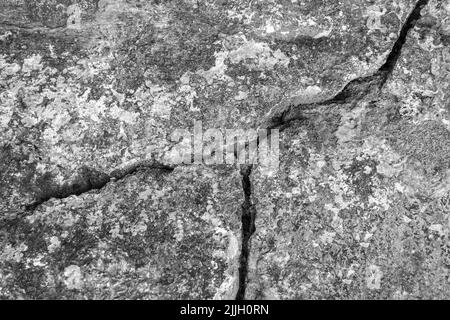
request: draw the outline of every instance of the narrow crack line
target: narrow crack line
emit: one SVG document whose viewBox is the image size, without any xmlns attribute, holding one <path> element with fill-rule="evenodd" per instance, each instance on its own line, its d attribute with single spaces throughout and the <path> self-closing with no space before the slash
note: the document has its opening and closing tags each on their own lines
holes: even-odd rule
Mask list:
<svg viewBox="0 0 450 320">
<path fill-rule="evenodd" d="M 258 129 L 264 128 L 268 130 L 268 135 L 267 139 L 270 139 L 272 129 L 278 129 L 281 131 L 288 127 L 291 122 L 296 121 L 304 121 L 309 119 L 314 115 L 318 115 L 321 111 L 320 107 L 350 103 L 354 104 L 371 94 L 375 93 L 379 93 L 394 70 L 400 57 L 403 46 L 407 39 L 409 32 L 415 25 L 421 16 L 421 10 L 428 4 L 429 0 L 419 0 L 403 25 L 400 31 L 398 39 L 394 44 L 385 62 L 378 70 L 375 74 L 350 81 L 339 93 L 332 98 L 324 101 L 305 104 L 290 105 L 267 119 Z M 241 169 L 243 187 L 245 198 L 242 208 L 242 240 L 241 253 L 239 263 L 239 288 L 236 296 L 236 300 L 244 300 L 246 292 L 248 277 L 249 260 L 251 245 L 250 241 L 252 236 L 256 230 L 255 222 L 256 218 L 256 210 L 252 202 L 252 188 L 250 176 L 254 168 L 251 164 Z M 258 137 L 256 142 L 258 146 L 260 142 Z"/>
<path fill-rule="evenodd" d="M 243 190 L 244 192 L 244 202 L 242 205 L 242 214 L 241 218 L 242 226 L 241 253 L 239 261 L 239 287 L 236 296 L 236 300 L 244 300 L 247 284 L 248 266 L 248 262 L 250 254 L 250 240 L 256 229 L 255 225 L 256 211 L 252 202 L 252 189 L 250 176 L 254 166 L 249 165 L 243 167 L 241 170 Z"/>
<path fill-rule="evenodd" d="M 277 128 L 281 130 L 285 129 L 291 122 L 298 120 L 303 120 L 308 119 L 308 114 L 318 114 L 317 109 L 322 106 L 339 105 L 349 103 L 355 104 L 367 96 L 373 94 L 379 95 L 380 92 L 393 72 L 401 55 L 402 49 L 406 41 L 410 31 L 421 17 L 421 11 L 429 2 L 429 0 L 419 0 L 403 24 L 398 37 L 391 50 L 384 64 L 372 75 L 355 79 L 351 81 L 338 93 L 332 98 L 317 102 L 305 104 L 302 103 L 294 105 L 290 105 L 279 111 L 275 110 L 275 114 L 270 116 L 263 123 L 261 127 L 269 129 L 273 129 Z"/>
<path fill-rule="evenodd" d="M 10 22 L 0 22 L 0 28 L 25 32 L 30 33 L 36 33 L 40 32 L 44 33 L 63 32 L 68 30 L 65 26 L 49 27 L 44 26 L 36 24 L 36 23 L 30 25 L 14 23 Z"/>
<path fill-rule="evenodd" d="M 268 129 L 269 139 L 271 129 L 277 129 L 284 130 L 292 122 L 298 120 L 307 120 L 311 115 L 318 114 L 318 108 L 322 106 L 350 103 L 355 103 L 370 94 L 381 90 L 394 70 L 409 32 L 420 18 L 422 8 L 428 4 L 430 0 L 419 0 L 401 28 L 399 36 L 385 62 L 374 75 L 358 78 L 351 81 L 337 94 L 332 98 L 319 102 L 304 104 L 290 105 L 267 119 L 261 127 Z M 143 169 L 153 169 L 171 172 L 176 168 L 151 161 L 137 163 L 124 169 L 115 170 L 109 175 L 103 174 L 89 175 L 83 181 L 66 185 L 26 206 L 26 211 L 32 210 L 53 198 L 63 199 L 73 195 L 80 195 L 95 190 L 99 190 L 105 187 L 109 182 L 118 181 Z M 256 210 L 252 201 L 252 195 L 251 174 L 253 170 L 253 165 L 248 165 L 241 169 L 244 200 L 241 219 L 242 227 L 241 253 L 239 260 L 239 285 L 235 300 L 244 300 L 247 288 L 249 261 L 251 245 L 250 240 L 255 231 Z M 30 30 L 42 29 L 50 31 L 64 28 L 26 28 L 10 25 L 12 27 Z M 1 27 L 6 23 L 0 23 Z M 259 138 L 256 143 L 259 145 Z"/>
<path fill-rule="evenodd" d="M 378 72 L 386 75 L 382 84 L 383 85 L 387 80 L 394 70 L 401 55 L 402 49 L 407 39 L 409 33 L 411 29 L 415 27 L 417 21 L 422 17 L 421 10 L 426 6 L 427 6 L 430 0 L 418 0 L 414 8 L 403 25 L 400 32 L 399 36 L 392 49 L 385 63 L 380 68 Z"/>
<path fill-rule="evenodd" d="M 82 170 L 81 177 L 73 182 L 65 184 L 40 197 L 33 202 L 25 206 L 25 212 L 34 210 L 39 206 L 53 199 L 64 199 L 74 195 L 79 196 L 94 190 L 100 190 L 105 187 L 108 183 L 121 180 L 128 176 L 133 175 L 141 170 L 160 170 L 166 172 L 171 172 L 176 168 L 153 161 L 145 160 L 134 164 L 122 169 L 117 169 L 113 171 L 108 175 L 94 170 L 88 170 L 86 169 Z"/>
</svg>

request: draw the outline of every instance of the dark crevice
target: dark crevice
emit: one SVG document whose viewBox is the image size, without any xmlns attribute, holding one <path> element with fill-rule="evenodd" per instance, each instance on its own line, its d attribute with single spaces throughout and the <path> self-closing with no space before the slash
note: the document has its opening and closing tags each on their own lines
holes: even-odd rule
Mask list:
<svg viewBox="0 0 450 320">
<path fill-rule="evenodd" d="M 399 35 L 390 52 L 384 64 L 378 70 L 375 74 L 368 76 L 355 79 L 351 81 L 337 94 L 333 97 L 319 102 L 304 104 L 289 105 L 282 110 L 278 111 L 263 123 L 262 127 L 269 129 L 273 129 L 277 128 L 282 130 L 288 126 L 292 121 L 307 119 L 309 113 L 316 114 L 318 107 L 322 106 L 346 104 L 349 103 L 354 104 L 366 97 L 370 95 L 378 95 L 393 72 L 401 55 L 402 48 L 406 41 L 410 30 L 414 27 L 416 23 L 421 17 L 421 10 L 428 4 L 429 0 L 419 0 L 401 28 Z"/>
<path fill-rule="evenodd" d="M 50 27 L 42 25 L 37 23 L 21 24 L 17 23 L 7 22 L 3 21 L 5 22 L 0 22 L 0 28 L 6 29 L 15 30 L 32 33 L 35 32 L 58 32 L 67 31 L 67 28 L 64 26 L 60 26 Z"/>
<path fill-rule="evenodd" d="M 398 38 L 393 47 L 385 63 L 381 67 L 378 72 L 386 74 L 385 82 L 393 71 L 401 54 L 402 49 L 407 39 L 410 30 L 415 26 L 417 21 L 421 18 L 421 11 L 429 2 L 429 0 L 420 0 L 416 3 L 415 7 L 408 17 L 406 21 L 402 27 Z"/>
<path fill-rule="evenodd" d="M 87 169 L 83 170 L 79 177 L 73 182 L 58 186 L 48 191 L 40 196 L 33 202 L 25 206 L 25 211 L 31 211 L 40 205 L 52 199 L 64 199 L 74 195 L 79 196 L 85 193 L 95 190 L 99 190 L 106 186 L 109 182 L 122 180 L 127 176 L 132 175 L 141 170 L 152 170 L 150 169 L 172 172 L 175 168 L 166 165 L 153 162 L 154 161 L 148 162 L 144 161 L 122 169 L 115 170 L 109 175 L 93 170 L 86 171 Z"/>
<path fill-rule="evenodd" d="M 375 74 L 368 76 L 355 79 L 351 81 L 337 94 L 333 98 L 318 102 L 305 104 L 289 105 L 281 110 L 277 110 L 275 114 L 272 115 L 259 127 L 267 129 L 270 139 L 270 129 L 278 129 L 281 131 L 288 127 L 291 122 L 308 120 L 313 115 L 317 115 L 320 111 L 319 107 L 325 107 L 330 105 L 355 104 L 362 99 L 371 95 L 378 95 L 385 84 L 393 72 L 400 57 L 403 46 L 407 39 L 409 32 L 415 25 L 421 16 L 421 10 L 428 4 L 429 0 L 419 0 L 403 25 L 400 31 L 399 36 L 385 62 L 378 70 Z M 245 198 L 244 204 L 242 206 L 242 241 L 241 254 L 239 264 L 239 285 L 236 300 L 244 300 L 247 286 L 248 266 L 248 261 L 250 253 L 250 240 L 256 229 L 255 225 L 256 211 L 251 200 L 252 194 L 252 188 L 250 178 L 253 167 L 249 166 L 242 170 L 242 180 Z M 259 138 L 257 142 L 259 146 Z"/>
<path fill-rule="evenodd" d="M 251 166 L 247 166 L 241 170 L 243 190 L 244 190 L 244 202 L 242 205 L 242 228 L 241 253 L 239 263 L 239 288 L 236 296 L 236 300 L 244 300 L 247 284 L 248 266 L 248 262 L 250 251 L 250 240 L 256 229 L 255 225 L 256 211 L 251 200 L 252 190 L 250 177 L 253 167 Z"/>
<path fill-rule="evenodd" d="M 429 0 L 419 0 L 403 25 L 400 31 L 399 36 L 385 62 L 375 74 L 350 81 L 340 92 L 330 99 L 315 103 L 290 105 L 272 115 L 261 127 L 268 129 L 285 129 L 292 121 L 308 119 L 311 114 L 316 114 L 321 106 L 355 103 L 370 94 L 379 93 L 394 70 L 409 32 L 414 27 L 416 22 L 421 16 L 421 9 L 428 4 Z M 100 190 L 110 182 L 120 180 L 143 169 L 153 169 L 172 172 L 175 168 L 164 165 L 152 163 L 139 163 L 128 168 L 114 171 L 110 174 L 89 175 L 83 180 L 62 186 L 48 194 L 40 197 L 32 203 L 26 206 L 26 210 L 33 210 L 38 206 L 54 198 L 63 199 L 75 195 L 80 195 L 95 190 Z M 235 300 L 245 300 L 247 286 L 250 250 L 250 240 L 256 229 L 255 225 L 256 211 L 252 201 L 252 187 L 250 178 L 253 168 L 252 166 L 247 166 L 241 170 L 244 199 L 242 206 L 242 215 L 241 219 L 242 227 L 241 252 L 239 260 L 239 285 Z M 9 25 L 8 27 L 23 28 L 19 26 Z"/>
</svg>

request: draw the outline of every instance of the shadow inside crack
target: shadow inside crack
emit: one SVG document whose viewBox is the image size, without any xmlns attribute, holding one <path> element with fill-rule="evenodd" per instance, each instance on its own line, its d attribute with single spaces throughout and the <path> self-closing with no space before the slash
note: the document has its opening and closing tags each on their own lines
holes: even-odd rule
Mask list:
<svg viewBox="0 0 450 320">
<path fill-rule="evenodd" d="M 38 180 L 38 191 L 35 201 L 25 206 L 25 211 L 31 211 L 40 205 L 54 198 L 57 199 L 63 199 L 72 196 L 78 196 L 93 190 L 99 190 L 106 186 L 109 182 L 121 180 L 127 176 L 135 174 L 138 170 L 151 169 L 160 170 L 166 172 L 171 172 L 175 169 L 172 167 L 160 164 L 148 164 L 138 163 L 123 169 L 113 171 L 110 175 L 88 167 L 82 167 L 74 180 L 69 183 L 67 183 L 60 185 L 54 184 L 52 178 L 48 173 Z"/>
<path fill-rule="evenodd" d="M 255 224 L 256 212 L 251 199 L 252 190 L 250 177 L 253 167 L 249 166 L 241 170 L 244 195 L 244 202 L 242 205 L 242 236 L 241 253 L 239 263 L 239 288 L 236 296 L 236 300 L 244 300 L 246 291 L 248 271 L 248 261 L 250 253 L 250 241 L 252 236 L 256 230 Z"/>
<path fill-rule="evenodd" d="M 273 129 L 278 128 L 282 130 L 286 128 L 288 123 L 298 120 L 303 120 L 309 116 L 307 114 L 321 106 L 338 105 L 349 103 L 355 103 L 370 95 L 379 95 L 382 89 L 394 70 L 401 55 L 402 49 L 407 39 L 410 30 L 415 27 L 416 23 L 421 17 L 421 11 L 429 2 L 429 0 L 419 0 L 403 24 L 398 37 L 391 50 L 384 64 L 372 75 L 355 79 L 351 81 L 338 93 L 334 97 L 318 102 L 303 104 L 290 105 L 270 116 L 270 118 L 264 121 L 263 126 L 268 129 Z"/>
</svg>

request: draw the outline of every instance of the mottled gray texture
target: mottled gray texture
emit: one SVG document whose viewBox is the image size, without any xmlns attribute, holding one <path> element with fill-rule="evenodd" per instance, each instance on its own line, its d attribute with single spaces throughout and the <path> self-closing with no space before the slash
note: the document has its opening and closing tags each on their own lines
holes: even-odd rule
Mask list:
<svg viewBox="0 0 450 320">
<path fill-rule="evenodd" d="M 449 298 L 450 124 L 450 1 L 430 0 L 412 30 L 406 20 L 418 2 L 413 0 L 275 1 L 225 0 L 133 1 L 117 0 L 0 0 L 0 298 L 114 298 L 131 299 L 234 298 L 238 289 L 247 286 L 246 298 L 316 299 L 381 298 Z M 258 165 L 244 173 L 244 187 L 238 167 L 172 166 L 174 145 L 169 136 L 176 128 L 192 128 L 194 120 L 203 120 L 203 128 L 255 128 L 268 125 L 282 129 L 279 172 L 267 177 Z M 249 264 L 241 257 L 242 231 L 241 216 L 256 212 L 256 233 L 242 244 L 250 250 Z M 248 280 L 239 282 L 238 265 L 249 271 Z M 382 67 L 394 56 L 399 58 L 393 69 Z M 402 39 L 401 30 L 408 32 L 404 45 Z"/>
<path fill-rule="evenodd" d="M 381 94 L 375 99 L 361 99 L 355 103 L 322 107 L 317 116 L 302 123 L 294 123 L 282 134 L 281 169 L 277 175 L 266 177 L 257 169 L 253 174 L 253 200 L 257 211 L 256 232 L 252 240 L 248 298 L 315 299 L 448 299 L 450 295 L 450 245 L 449 240 L 450 216 L 450 98 L 449 94 L 450 50 L 446 35 L 449 24 L 450 2 L 431 1 L 422 13 L 423 17 L 410 32 L 397 65 Z"/>
</svg>

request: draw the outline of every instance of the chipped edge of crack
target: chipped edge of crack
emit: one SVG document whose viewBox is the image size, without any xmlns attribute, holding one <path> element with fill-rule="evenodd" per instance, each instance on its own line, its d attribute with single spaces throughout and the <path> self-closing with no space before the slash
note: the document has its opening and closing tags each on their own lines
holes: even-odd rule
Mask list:
<svg viewBox="0 0 450 320">
<path fill-rule="evenodd" d="M 394 70 L 401 55 L 402 49 L 406 41 L 410 30 L 414 28 L 417 22 L 421 17 L 421 11 L 429 2 L 429 0 L 418 0 L 415 6 L 408 16 L 400 31 L 399 35 L 390 52 L 385 62 L 378 70 L 375 74 L 350 81 L 339 93 L 332 98 L 324 101 L 307 104 L 290 105 L 265 121 L 263 127 L 270 129 L 278 129 L 281 131 L 287 128 L 291 122 L 296 121 L 308 120 L 308 114 L 304 112 L 305 110 L 312 114 L 317 113 L 317 107 L 335 104 L 343 104 L 351 102 L 355 103 L 372 93 L 375 87 L 378 92 L 382 89 Z M 245 199 L 242 209 L 243 213 L 242 218 L 242 236 L 243 234 L 239 271 L 239 289 L 235 300 L 245 300 L 248 281 L 250 250 L 252 236 L 256 231 L 256 209 L 252 201 L 252 187 L 250 177 L 254 168 L 253 166 L 249 166 L 243 169 L 242 176 Z M 257 142 L 259 145 L 259 138 Z"/>
<path fill-rule="evenodd" d="M 308 119 L 307 112 L 314 114 L 319 106 L 323 106 L 356 102 L 373 92 L 374 88 L 379 92 L 383 87 L 395 68 L 410 30 L 415 27 L 416 23 L 421 17 L 421 10 L 428 4 L 430 0 L 418 0 L 415 6 L 402 26 L 399 35 L 390 52 L 385 62 L 375 74 L 355 79 L 346 84 L 343 89 L 332 98 L 319 102 L 304 104 L 289 105 L 264 121 L 262 127 L 269 129 L 277 129 L 284 130 L 292 121 Z M 242 235 L 241 252 L 239 257 L 238 280 L 239 282 L 235 300 L 244 300 L 246 296 L 246 291 L 248 280 L 251 239 L 256 230 L 256 209 L 252 201 L 252 193 L 251 176 L 254 166 L 249 165 L 241 168 L 242 184 L 244 195 L 244 201 L 242 205 L 241 228 Z M 86 184 L 77 188 L 75 184 L 61 187 L 68 191 L 59 190 L 55 193 L 39 199 L 32 203 L 25 206 L 26 211 L 33 211 L 37 207 L 54 198 L 63 199 L 74 195 L 78 196 L 93 190 L 99 190 L 106 186 L 109 182 L 121 180 L 130 175 L 134 174 L 141 169 L 158 170 L 173 172 L 176 168 L 153 161 L 142 161 L 123 169 L 116 169 L 98 181 L 92 181 L 88 180 Z"/>
<path fill-rule="evenodd" d="M 402 49 L 407 39 L 410 30 L 414 28 L 417 22 L 422 16 L 421 12 L 424 7 L 427 6 L 430 0 L 418 0 L 402 26 L 397 39 L 392 47 L 390 52 L 385 62 L 374 74 L 367 76 L 354 79 L 345 85 L 343 89 L 331 98 L 322 101 L 310 103 L 289 104 L 283 109 L 274 111 L 274 115 L 269 115 L 260 127 L 271 129 L 279 128 L 281 131 L 290 123 L 297 120 L 304 120 L 308 118 L 308 113 L 315 114 L 318 107 L 332 105 L 350 103 L 355 103 L 374 92 L 378 92 L 382 89 L 394 70 L 401 55 Z"/>
<path fill-rule="evenodd" d="M 250 248 L 252 236 L 256 230 L 255 224 L 256 216 L 256 210 L 252 201 L 252 186 L 250 177 L 254 167 L 250 165 L 251 166 L 244 166 L 241 170 L 243 193 L 244 191 L 244 201 L 242 205 L 242 214 L 241 219 L 242 223 L 241 230 L 242 234 L 241 245 L 241 251 L 239 259 L 239 284 L 236 296 L 236 300 L 244 300 L 245 298 L 248 276 L 248 261 L 250 254 Z"/>
<path fill-rule="evenodd" d="M 151 160 L 145 160 L 133 164 L 125 168 L 113 170 L 109 175 L 105 175 L 97 180 L 86 179 L 85 183 L 81 185 L 77 182 L 60 186 L 56 191 L 48 195 L 39 198 L 35 201 L 29 204 L 25 205 L 25 211 L 33 211 L 39 206 L 52 199 L 64 199 L 73 196 L 79 196 L 94 190 L 100 190 L 105 187 L 109 183 L 115 181 L 119 181 L 130 175 L 134 174 L 140 170 L 146 169 L 151 170 L 159 170 L 167 172 L 171 172 L 175 170 L 175 166 L 170 166 Z"/>
</svg>

